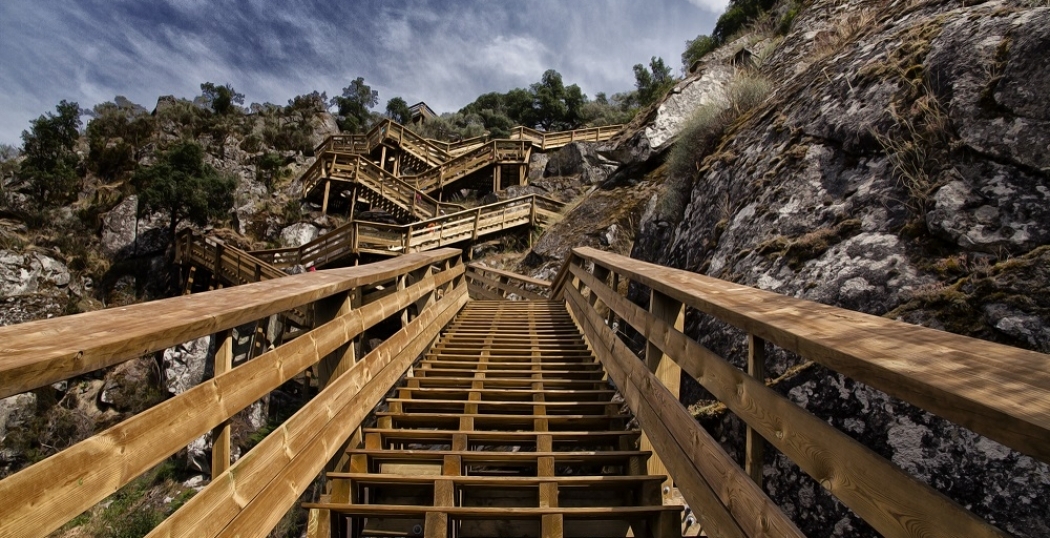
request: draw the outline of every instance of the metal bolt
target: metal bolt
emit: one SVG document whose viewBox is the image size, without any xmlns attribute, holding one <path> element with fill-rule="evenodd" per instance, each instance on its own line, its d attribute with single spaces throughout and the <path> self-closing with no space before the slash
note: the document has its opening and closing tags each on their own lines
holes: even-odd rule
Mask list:
<svg viewBox="0 0 1050 538">
<path fill-rule="evenodd" d="M 416 535 L 420 535 L 423 533 L 423 529 L 422 525 L 418 524 L 417 524 L 413 526 L 412 530 L 412 534 Z"/>
</svg>

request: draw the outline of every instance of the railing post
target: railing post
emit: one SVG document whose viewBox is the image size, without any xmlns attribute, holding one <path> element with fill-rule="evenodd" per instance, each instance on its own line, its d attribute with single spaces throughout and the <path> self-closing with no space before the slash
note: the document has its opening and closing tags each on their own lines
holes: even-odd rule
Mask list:
<svg viewBox="0 0 1050 538">
<path fill-rule="evenodd" d="M 672 358 L 664 354 L 659 347 L 649 341 L 646 351 L 646 364 L 659 380 L 672 394 L 676 400 L 680 397 L 681 368 Z M 651 293 L 649 310 L 653 317 L 666 322 L 676 330 L 683 331 L 684 327 L 684 308 L 682 303 L 654 289 Z M 659 458 L 655 456 L 648 461 L 648 471 L 650 475 L 668 475 L 661 489 L 665 499 L 669 498 L 673 485 L 665 466 Z M 643 434 L 641 438 L 641 450 L 652 450 L 652 446 L 648 438 Z"/>
<path fill-rule="evenodd" d="M 217 241 L 213 249 L 213 261 L 212 272 L 217 286 L 221 287 L 222 285 L 221 275 L 222 265 L 222 257 L 224 246 L 221 241 Z"/>
<path fill-rule="evenodd" d="M 326 215 L 328 207 L 330 193 L 331 183 L 331 179 L 326 179 L 323 197 L 322 208 L 322 215 Z"/>
<path fill-rule="evenodd" d="M 231 421 L 227 420 L 216 427 L 213 431 L 212 464 L 211 468 L 213 481 L 230 467 L 230 461 Z M 213 368 L 215 377 L 232 370 L 233 348 L 233 339 L 232 330 L 225 330 L 213 335 L 217 343 Z"/>
<path fill-rule="evenodd" d="M 745 471 L 759 486 L 763 486 L 763 474 L 765 447 L 766 441 L 749 425 L 746 430 Z M 749 333 L 748 338 L 749 353 L 748 358 L 748 374 L 764 384 L 765 374 L 765 363 L 766 355 L 764 339 Z"/>
<path fill-rule="evenodd" d="M 356 358 L 354 340 L 344 344 L 320 360 L 315 367 L 317 376 L 319 389 L 323 389 L 334 379 L 349 369 L 353 364 Z M 314 305 L 313 326 L 319 326 L 348 313 L 355 307 L 353 299 L 353 290 L 346 292 L 342 292 L 318 301 Z"/>
</svg>

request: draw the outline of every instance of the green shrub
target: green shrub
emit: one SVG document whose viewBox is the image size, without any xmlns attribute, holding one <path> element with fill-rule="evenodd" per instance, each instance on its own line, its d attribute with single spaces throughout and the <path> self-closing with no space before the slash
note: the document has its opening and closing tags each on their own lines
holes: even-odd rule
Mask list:
<svg viewBox="0 0 1050 538">
<path fill-rule="evenodd" d="M 719 44 L 713 37 L 701 34 L 694 39 L 686 42 L 687 46 L 681 57 L 684 69 L 688 70 L 694 62 L 705 56 L 717 48 Z"/>
<path fill-rule="evenodd" d="M 794 20 L 796 19 L 802 6 L 798 3 L 793 3 L 791 6 L 778 21 L 775 34 L 783 36 L 787 34 L 790 30 Z"/>
<path fill-rule="evenodd" d="M 772 90 L 772 85 L 769 80 L 762 76 L 754 73 L 742 72 L 735 77 L 726 89 L 729 107 L 739 115 L 744 113 L 762 103 Z"/>
<path fill-rule="evenodd" d="M 704 157 L 713 151 L 728 127 L 740 116 L 762 102 L 771 90 L 771 83 L 760 75 L 743 72 L 735 77 L 725 88 L 725 100 L 719 100 L 699 107 L 682 130 L 669 155 L 669 172 L 672 178 L 679 177 L 691 178 L 695 176 Z"/>
</svg>

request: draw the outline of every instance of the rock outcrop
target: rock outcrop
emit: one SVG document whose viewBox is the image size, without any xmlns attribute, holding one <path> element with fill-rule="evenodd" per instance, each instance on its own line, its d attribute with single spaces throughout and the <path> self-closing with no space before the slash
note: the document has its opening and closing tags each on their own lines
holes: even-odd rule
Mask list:
<svg viewBox="0 0 1050 538">
<path fill-rule="evenodd" d="M 839 6 L 817 2 L 802 10 L 791 31 L 757 70 L 777 84 L 766 102 L 737 119 L 694 177 L 684 179 L 686 201 L 680 217 L 662 211 L 659 196 L 649 200 L 632 256 L 810 300 L 1050 352 L 1050 274 L 1041 268 L 1050 239 L 1050 106 L 1042 96 L 1050 94 L 1050 71 L 1043 51 L 1050 49 L 1050 10 L 1002 0 L 966 5 L 944 2 L 916 4 L 855 1 Z M 820 366 L 804 367 L 775 386 L 778 391 L 1006 531 L 1023 537 L 1050 536 L 1050 513 L 1041 499 L 1050 496 L 1050 467 Z M 875 536 L 874 532 L 783 457 L 769 455 L 765 469 L 766 489 L 809 536 Z M 634 166 L 613 173 L 619 184 L 642 180 L 658 164 L 656 147 L 673 139 L 675 126 L 648 118 L 644 126 L 609 151 Z M 743 336 L 704 316 L 688 316 L 686 332 L 740 366 L 745 363 Z M 743 447 L 741 424 L 733 417 L 704 421 L 732 452 Z M 800 362 L 779 352 L 769 360 L 770 376 L 780 376 Z M 710 396 L 697 384 L 684 387 L 684 398 L 690 403 Z M 709 64 L 696 73 L 697 80 L 722 69 Z M 643 303 L 648 299 L 636 290 L 632 298 Z M 688 105 L 675 114 L 688 117 Z"/>
</svg>

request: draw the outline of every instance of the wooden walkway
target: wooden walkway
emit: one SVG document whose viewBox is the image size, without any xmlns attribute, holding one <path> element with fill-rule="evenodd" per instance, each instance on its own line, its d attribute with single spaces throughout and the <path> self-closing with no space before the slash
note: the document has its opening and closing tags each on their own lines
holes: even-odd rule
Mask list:
<svg viewBox="0 0 1050 538">
<path fill-rule="evenodd" d="M 559 536 L 622 537 L 630 530 L 634 536 L 681 536 L 681 506 L 663 505 L 661 489 L 665 476 L 646 474 L 651 452 L 639 450 L 640 430 L 627 428 L 632 419 L 562 303 L 543 301 L 475 301 L 468 303 L 436 343 L 379 409 L 338 471 L 327 474 L 334 482 L 331 497 L 305 507 L 329 512 L 332 537 L 383 536 L 472 537 L 495 536 Z"/>
<path fill-rule="evenodd" d="M 308 536 L 458 536 L 681 536 L 681 507 L 673 505 L 674 487 L 691 509 L 689 516 L 707 536 L 728 538 L 803 537 L 788 511 L 767 495 L 766 457 L 787 458 L 881 535 L 894 538 L 1009 537 L 1006 532 L 766 385 L 767 348 L 782 348 L 929 411 L 1042 462 L 1050 461 L 1050 356 L 814 303 L 591 249 L 576 248 L 552 283 L 462 262 L 459 250 L 438 249 L 368 264 L 271 279 L 197 294 L 0 328 L 0 398 L 27 392 L 206 336 L 215 346 L 213 377 L 0 481 L 0 537 L 47 537 L 209 431 L 213 433 L 211 482 L 151 531 L 149 538 L 264 536 L 310 491 Z M 309 368 L 320 391 L 239 459 L 232 458 L 232 418 Z M 688 374 L 733 412 L 747 432 L 742 453 L 732 455 L 678 402 L 679 381 Z M 715 317 L 747 334 L 747 371 L 696 342 L 684 332 L 686 309 Z M 262 330 L 262 353 L 234 366 L 235 342 L 249 325 Z M 310 317 L 294 338 L 283 338 L 273 318 Z M 648 308 L 633 303 L 619 293 L 630 282 L 650 288 Z M 247 275 L 250 261 L 217 248 L 216 257 Z M 642 358 L 623 338 L 628 326 L 646 342 Z M 488 298 L 532 298 L 516 302 Z"/>
</svg>

